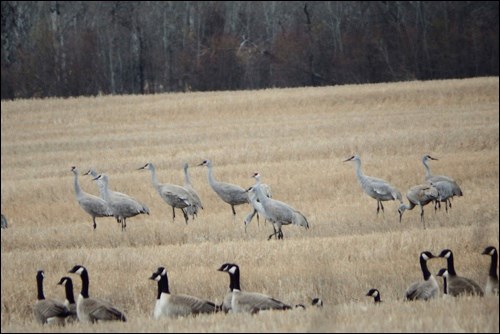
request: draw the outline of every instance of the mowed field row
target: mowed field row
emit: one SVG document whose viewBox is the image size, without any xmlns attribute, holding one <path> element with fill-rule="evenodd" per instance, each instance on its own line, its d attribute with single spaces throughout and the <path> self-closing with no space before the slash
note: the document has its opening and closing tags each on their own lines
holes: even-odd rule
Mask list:
<svg viewBox="0 0 500 334">
<path fill-rule="evenodd" d="M 444 247 L 454 250 L 457 272 L 485 285 L 490 257 L 479 254 L 488 244 L 498 248 L 499 192 L 499 78 L 473 79 L 251 91 L 8 101 L 2 101 L 1 150 L 2 212 L 9 220 L 9 228 L 2 231 L 2 301 L 1 318 L 2 332 L 36 331 L 115 332 L 203 332 L 406 331 L 499 332 L 498 297 L 466 297 L 409 303 L 402 300 L 405 290 L 412 282 L 423 279 L 417 257 L 426 249 L 437 255 Z M 189 294 L 221 303 L 229 284 L 229 276 L 216 270 L 225 261 L 240 264 L 243 290 L 263 292 L 291 304 L 309 304 L 312 297 L 322 297 L 325 308 L 262 313 L 257 315 L 221 314 L 157 321 L 152 320 L 157 284 L 147 279 L 159 265 L 168 268 L 171 292 Z M 31 310 L 36 298 L 36 270 L 45 269 L 45 296 L 63 299 L 64 291 L 56 284 L 74 264 L 86 265 L 90 275 L 90 294 L 110 301 L 127 314 L 128 322 L 91 325 L 77 323 L 63 328 L 43 327 L 35 323 Z M 424 180 L 423 154 L 430 154 L 440 159 L 430 162 L 432 173 L 449 175 L 459 182 L 465 196 L 454 199 L 448 214 L 443 208 L 435 212 L 432 204 L 425 207 L 426 230 L 422 227 L 418 207 L 405 213 L 400 224 L 397 202 L 384 202 L 385 212 L 376 215 L 376 201 L 364 194 L 356 179 L 353 163 L 342 162 L 353 154 L 360 154 L 364 174 L 385 179 L 400 190 L 406 203 L 405 191 Z M 292 205 L 308 218 L 310 229 L 284 225 L 284 240 L 266 240 L 273 229 L 268 222 L 254 220 L 245 228 L 243 220 L 251 209 L 249 205 L 237 206 L 234 223 L 230 206 L 220 200 L 209 186 L 206 167 L 196 166 L 206 159 L 212 160 L 215 179 L 248 187 L 255 182 L 250 175 L 259 170 L 263 182 L 271 185 L 274 198 Z M 75 197 L 71 165 L 84 174 L 90 167 L 109 175 L 111 189 L 129 194 L 149 206 L 150 214 L 128 218 L 125 233 L 112 218 L 97 218 L 97 229 L 92 230 L 92 219 L 79 207 Z M 159 197 L 151 183 L 150 171 L 136 170 L 149 161 L 155 164 L 160 183 L 183 184 L 182 165 L 189 162 L 191 179 L 203 202 L 204 209 L 186 225 L 179 210 L 173 222 L 171 208 Z M 384 303 L 378 307 L 364 294 L 372 287 L 380 289 Z M 80 175 L 80 184 L 85 191 L 98 195 L 96 184 L 87 176 Z M 431 259 L 428 266 L 433 274 L 446 265 L 445 259 Z M 81 284 L 78 276 L 71 275 L 78 295 Z"/>
</svg>

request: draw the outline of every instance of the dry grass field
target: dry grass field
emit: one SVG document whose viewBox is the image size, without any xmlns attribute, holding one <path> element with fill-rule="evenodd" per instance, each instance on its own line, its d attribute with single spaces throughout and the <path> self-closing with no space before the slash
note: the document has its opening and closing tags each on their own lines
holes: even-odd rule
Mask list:
<svg viewBox="0 0 500 334">
<path fill-rule="evenodd" d="M 6 101 L 1 102 L 1 210 L 10 223 L 1 233 L 1 332 L 400 332 L 499 332 L 499 297 L 466 297 L 420 302 L 403 302 L 403 293 L 412 282 L 422 279 L 418 258 L 420 251 L 428 250 L 437 255 L 444 247 L 454 250 L 457 273 L 485 285 L 490 258 L 480 254 L 486 245 L 499 245 L 499 77 L 473 79 L 251 91 Z M 220 303 L 228 288 L 229 276 L 216 270 L 225 261 L 240 264 L 243 290 L 263 292 L 290 304 L 307 303 L 316 295 L 324 299 L 325 307 L 256 314 L 217 314 L 157 321 L 152 318 L 157 284 L 147 278 L 160 264 L 168 269 L 171 292 L 195 295 Z M 36 270 L 45 270 L 44 295 L 63 300 L 65 292 L 56 284 L 75 263 L 87 266 L 90 277 L 90 295 L 111 301 L 128 316 L 127 323 L 74 324 L 61 328 L 37 325 L 31 312 L 36 298 Z M 376 201 L 363 193 L 355 177 L 354 163 L 342 161 L 356 153 L 361 156 L 363 173 L 388 180 L 404 194 L 412 186 L 423 182 L 425 172 L 420 158 L 427 153 L 440 159 L 429 163 L 434 174 L 447 174 L 459 182 L 465 196 L 454 199 L 450 213 L 425 207 L 426 231 L 420 222 L 419 208 L 406 212 L 400 225 L 397 202 L 385 202 L 385 213 L 376 214 Z M 259 170 L 263 182 L 271 185 L 274 198 L 290 204 L 308 217 L 310 230 L 284 225 L 284 241 L 266 240 L 273 227 L 255 218 L 245 231 L 243 221 L 251 206 L 237 206 L 234 224 L 230 206 L 220 200 L 208 185 L 206 167 L 195 167 L 205 159 L 212 159 L 215 179 L 247 187 L 253 184 L 252 173 Z M 77 165 L 82 175 L 90 166 L 109 175 L 111 188 L 131 195 L 149 206 L 151 214 L 129 218 L 124 233 L 113 218 L 97 218 L 97 229 L 92 231 L 92 219 L 77 205 L 70 168 Z M 204 204 L 204 210 L 186 226 L 179 210 L 173 222 L 170 207 L 159 197 L 151 183 L 150 171 L 136 170 L 147 162 L 155 163 L 160 183 L 183 184 L 182 165 L 188 161 L 191 179 Z M 98 195 L 97 187 L 88 176 L 79 175 L 83 190 Z M 374 286 L 380 290 L 384 303 L 378 306 L 365 293 Z M 447 264 L 444 259 L 431 259 L 428 266 L 434 274 Z M 80 277 L 73 275 L 76 296 L 81 288 Z"/>
</svg>

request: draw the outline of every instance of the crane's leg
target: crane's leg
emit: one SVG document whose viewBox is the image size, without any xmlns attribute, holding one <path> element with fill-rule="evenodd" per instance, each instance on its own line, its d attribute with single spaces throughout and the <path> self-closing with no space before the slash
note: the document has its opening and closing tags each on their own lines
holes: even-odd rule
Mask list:
<svg viewBox="0 0 500 334">
<path fill-rule="evenodd" d="M 236 223 L 236 214 L 235 210 L 234 205 L 231 205 L 233 216 L 233 223 Z"/>
<path fill-rule="evenodd" d="M 269 240 L 274 236 L 276 239 L 277 237 L 277 231 L 275 226 L 273 223 L 273 227 L 274 233 L 269 236 L 268 239 Z"/>
<path fill-rule="evenodd" d="M 421 220 L 423 224 L 424 229 L 426 229 L 424 218 L 424 210 L 422 205 L 421 207 L 421 212 L 420 214 Z"/>
<path fill-rule="evenodd" d="M 93 217 L 93 227 L 94 231 L 96 228 L 96 224 L 95 217 Z"/>
<path fill-rule="evenodd" d="M 181 209 L 184 215 L 186 226 L 188 223 L 188 217 L 187 212 L 183 209 L 185 208 Z"/>
<path fill-rule="evenodd" d="M 172 207 L 173 219 L 174 223 L 175 221 L 175 209 L 176 208 Z"/>
</svg>

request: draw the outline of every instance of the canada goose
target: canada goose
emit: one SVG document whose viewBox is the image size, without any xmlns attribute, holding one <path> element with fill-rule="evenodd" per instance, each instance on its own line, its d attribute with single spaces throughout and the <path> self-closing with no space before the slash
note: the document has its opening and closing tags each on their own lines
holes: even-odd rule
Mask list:
<svg viewBox="0 0 500 334">
<path fill-rule="evenodd" d="M 380 303 L 382 302 L 380 293 L 378 289 L 373 288 L 371 289 L 370 289 L 366 295 L 366 296 L 370 296 L 374 298 L 374 302 L 376 303 Z"/>
<path fill-rule="evenodd" d="M 106 321 L 115 320 L 126 321 L 125 315 L 108 302 L 100 299 L 89 297 L 89 276 L 86 268 L 80 265 L 76 265 L 68 272 L 80 275 L 82 283 L 81 291 L 78 297 L 77 304 L 77 315 L 80 322 L 89 322 L 94 323 L 98 321 Z"/>
<path fill-rule="evenodd" d="M 220 307 L 223 312 L 227 313 L 231 311 L 232 296 L 232 285 L 230 282 L 229 289 L 229 290 L 224 297 L 223 301 Z M 225 263 L 217 270 L 222 271 L 226 271 L 233 265 L 230 263 Z"/>
<path fill-rule="evenodd" d="M 72 279 L 66 276 L 61 278 L 59 282 L 57 284 L 65 287 L 65 294 L 66 298 L 64 302 L 64 305 L 69 309 L 70 313 L 70 314 L 66 319 L 66 321 L 74 321 L 78 319 L 77 316 L 75 298 L 74 300 L 73 286 Z"/>
<path fill-rule="evenodd" d="M 492 246 L 487 246 L 482 253 L 482 255 L 487 255 L 491 256 L 491 262 L 488 276 L 487 281 L 485 288 L 485 294 L 498 295 L 499 293 L 499 281 L 497 271 L 498 252 L 496 248 Z"/>
<path fill-rule="evenodd" d="M 317 297 L 312 299 L 312 305 L 320 308 L 323 307 L 323 300 L 321 298 L 317 298 Z"/>
<path fill-rule="evenodd" d="M 235 264 L 229 264 L 231 265 L 224 264 L 217 270 L 229 273 L 230 279 L 230 287 L 232 291 L 232 297 L 231 306 L 232 312 L 238 313 L 245 312 L 255 314 L 262 310 L 268 310 L 272 309 L 279 310 L 284 310 L 291 309 L 292 307 L 267 295 L 253 292 L 242 292 L 240 286 L 240 273 L 239 266 Z"/>
<path fill-rule="evenodd" d="M 436 276 L 444 278 L 443 279 L 443 297 L 448 297 L 448 289 L 447 284 L 448 272 L 446 268 L 441 268 L 438 272 Z"/>
<path fill-rule="evenodd" d="M 452 296 L 457 296 L 461 294 L 476 294 L 482 296 L 484 295 L 482 288 L 474 281 L 468 278 L 458 276 L 455 270 L 454 265 L 453 252 L 448 249 L 443 249 L 438 257 L 447 258 L 447 265 L 448 277 L 447 284 L 448 294 Z"/>
<path fill-rule="evenodd" d="M 361 160 L 358 155 L 354 155 L 344 161 L 344 162 L 353 161 L 355 162 L 356 174 L 358 181 L 362 188 L 364 192 L 377 201 L 377 215 L 380 209 L 385 210 L 381 201 L 398 200 L 402 204 L 402 199 L 401 192 L 393 186 L 386 181 L 378 178 L 367 176 L 361 171 Z"/>
<path fill-rule="evenodd" d="M 70 310 L 62 303 L 56 300 L 52 299 L 46 299 L 43 292 L 43 288 L 44 270 L 38 270 L 36 275 L 37 287 L 37 300 L 34 306 L 33 310 L 35 318 L 40 324 L 54 324 L 63 325 L 65 322 L 65 318 L 70 315 Z"/>
<path fill-rule="evenodd" d="M 157 271 L 153 273 L 150 279 L 158 282 L 158 288 L 157 299 L 154 311 L 154 318 L 158 319 L 162 317 L 171 317 L 186 316 L 191 314 L 208 313 L 216 312 L 217 308 L 215 304 L 209 301 L 192 296 L 179 294 L 177 295 L 170 294 L 168 282 L 167 271 L 164 267 L 158 267 Z"/>
<path fill-rule="evenodd" d="M 426 300 L 434 298 L 438 295 L 439 289 L 437 282 L 435 278 L 428 269 L 427 264 L 428 260 L 435 257 L 430 251 L 425 251 L 420 254 L 420 265 L 424 280 L 423 282 L 419 281 L 412 284 L 410 286 L 405 293 L 405 300 Z"/>
</svg>

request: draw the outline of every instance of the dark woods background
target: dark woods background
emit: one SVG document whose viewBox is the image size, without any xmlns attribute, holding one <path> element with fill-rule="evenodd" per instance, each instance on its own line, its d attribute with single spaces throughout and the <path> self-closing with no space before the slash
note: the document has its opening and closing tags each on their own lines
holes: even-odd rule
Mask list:
<svg viewBox="0 0 500 334">
<path fill-rule="evenodd" d="M 47 1 L 33 2 L 1 1 L 1 99 L 108 94 L 140 94 L 179 91 L 201 91 L 325 85 L 498 75 L 499 10 L 498 1 L 379 1 L 283 2 L 277 1 L 125 2 Z"/>
</svg>

